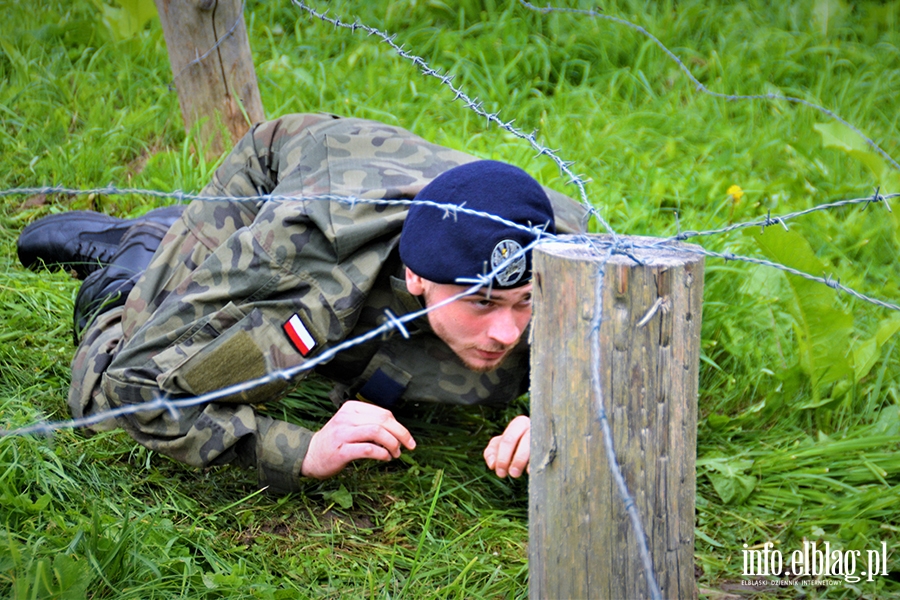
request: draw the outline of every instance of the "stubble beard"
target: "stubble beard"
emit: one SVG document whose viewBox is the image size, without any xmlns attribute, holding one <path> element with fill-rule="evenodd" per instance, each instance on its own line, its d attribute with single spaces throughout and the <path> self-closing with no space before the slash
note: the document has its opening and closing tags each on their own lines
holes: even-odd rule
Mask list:
<svg viewBox="0 0 900 600">
<path fill-rule="evenodd" d="M 496 370 L 505 363 L 509 356 L 511 349 L 506 349 L 505 354 L 496 362 L 489 365 L 480 364 L 475 364 L 468 360 L 464 357 L 457 355 L 466 367 L 471 370 L 478 373 L 489 373 Z"/>
</svg>

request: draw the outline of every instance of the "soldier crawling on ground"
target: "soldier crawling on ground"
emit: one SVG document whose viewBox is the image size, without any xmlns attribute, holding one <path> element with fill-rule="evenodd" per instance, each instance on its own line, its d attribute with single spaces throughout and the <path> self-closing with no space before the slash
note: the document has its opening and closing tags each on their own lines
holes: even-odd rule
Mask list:
<svg viewBox="0 0 900 600">
<path fill-rule="evenodd" d="M 306 371 L 290 382 L 280 380 L 172 415 L 167 410 L 144 411 L 92 426 L 96 431 L 120 426 L 144 446 L 197 467 L 230 463 L 256 467 L 261 485 L 281 494 L 299 489 L 300 477 L 325 478 L 339 473 L 350 461 L 365 458 L 387 461 L 416 446 L 415 440 L 390 410 L 400 402 L 421 401 L 455 404 L 505 404 L 527 391 L 529 362 L 525 332 L 531 316 L 531 255 L 520 252 L 535 239 L 534 229 L 577 231 L 584 211 L 575 201 L 543 187 L 521 169 L 434 145 L 402 129 L 367 120 L 320 115 L 291 115 L 254 126 L 223 162 L 201 195 L 233 197 L 234 201 L 196 200 L 188 205 L 161 208 L 130 221 L 88 211 L 52 215 L 27 226 L 19 238 L 19 258 L 25 266 L 67 266 L 84 280 L 75 302 L 76 349 L 68 404 L 74 416 L 94 415 L 114 407 L 151 401 L 162 395 L 172 399 L 195 396 L 296 366 L 336 345 L 380 326 L 388 310 L 399 316 L 433 305 L 471 287 L 460 283 L 501 267 L 489 288 L 454 301 L 408 324 L 409 339 L 397 333 L 359 344 L 314 368 L 335 383 L 331 396 L 340 409 L 315 433 L 255 411 L 254 405 L 276 399 L 298 384 Z M 514 418 L 484 449 L 486 465 L 498 475 L 518 477 L 528 469 L 530 422 L 525 415 Z M 446 210 L 423 204 L 393 205 L 295 199 L 325 194 L 370 199 L 416 199 L 459 205 L 501 216 L 507 223 L 458 212 L 448 219 Z M 251 200 L 260 195 L 286 196 L 291 199 Z"/>
</svg>

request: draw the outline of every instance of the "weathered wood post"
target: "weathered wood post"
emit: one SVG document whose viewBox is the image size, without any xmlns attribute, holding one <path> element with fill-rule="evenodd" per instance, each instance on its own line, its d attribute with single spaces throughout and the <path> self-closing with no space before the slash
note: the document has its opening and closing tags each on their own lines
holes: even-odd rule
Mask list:
<svg viewBox="0 0 900 600">
<path fill-rule="evenodd" d="M 186 131 L 202 120 L 200 132 L 202 143 L 206 145 L 208 158 L 218 157 L 226 148 L 220 132 L 223 126 L 229 133 L 232 141 L 236 141 L 247 132 L 250 123 L 260 121 L 265 118 L 242 12 L 243 4 L 241 0 L 155 0 L 162 25 Z"/>
<path fill-rule="evenodd" d="M 532 426 L 529 501 L 530 540 L 529 545 L 530 597 L 537 599 L 635 599 L 649 597 L 634 531 L 608 464 L 591 379 L 593 371 L 590 338 L 596 303 L 595 285 L 604 257 L 582 244 L 551 242 L 537 246 L 534 252 L 534 298 L 531 407 Z M 693 556 L 694 534 L 697 398 L 703 277 L 703 256 L 659 248 L 652 250 L 634 248 L 630 253 L 645 264 L 640 265 L 621 253 L 611 256 L 603 267 L 599 373 L 603 399 L 618 460 L 645 529 L 657 581 L 663 598 L 697 598 Z M 637 244 L 658 240 L 628 237 Z M 609 242 L 609 236 L 593 236 L 599 243 Z"/>
</svg>

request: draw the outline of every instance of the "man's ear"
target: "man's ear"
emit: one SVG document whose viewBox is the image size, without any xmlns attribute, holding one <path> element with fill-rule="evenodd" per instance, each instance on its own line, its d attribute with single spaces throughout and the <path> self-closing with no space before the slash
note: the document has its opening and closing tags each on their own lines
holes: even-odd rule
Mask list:
<svg viewBox="0 0 900 600">
<path fill-rule="evenodd" d="M 405 278 L 407 290 L 414 296 L 420 296 L 424 294 L 425 285 L 424 284 L 424 279 L 412 272 L 412 270 L 407 267 L 405 269 Z"/>
</svg>

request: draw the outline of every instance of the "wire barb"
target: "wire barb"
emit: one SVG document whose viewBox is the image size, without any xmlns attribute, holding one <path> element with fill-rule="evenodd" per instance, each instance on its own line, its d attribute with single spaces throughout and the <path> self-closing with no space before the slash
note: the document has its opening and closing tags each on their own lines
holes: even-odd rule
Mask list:
<svg viewBox="0 0 900 600">
<path fill-rule="evenodd" d="M 667 300 L 662 297 L 658 297 L 652 306 L 637 324 L 636 328 L 644 328 L 661 308 L 665 314 L 668 310 Z"/>
<path fill-rule="evenodd" d="M 875 191 L 871 199 L 864 205 L 864 209 L 868 208 L 869 205 L 873 203 L 884 203 L 885 208 L 887 209 L 888 213 L 892 213 L 892 210 L 888 201 L 888 197 L 894 195 L 884 196 L 880 195 L 880 186 L 875 188 Z"/>
<path fill-rule="evenodd" d="M 411 338 L 409 332 L 405 326 L 393 313 L 390 309 L 385 309 L 385 313 L 387 320 L 394 328 L 398 330 L 405 339 Z"/>
</svg>

